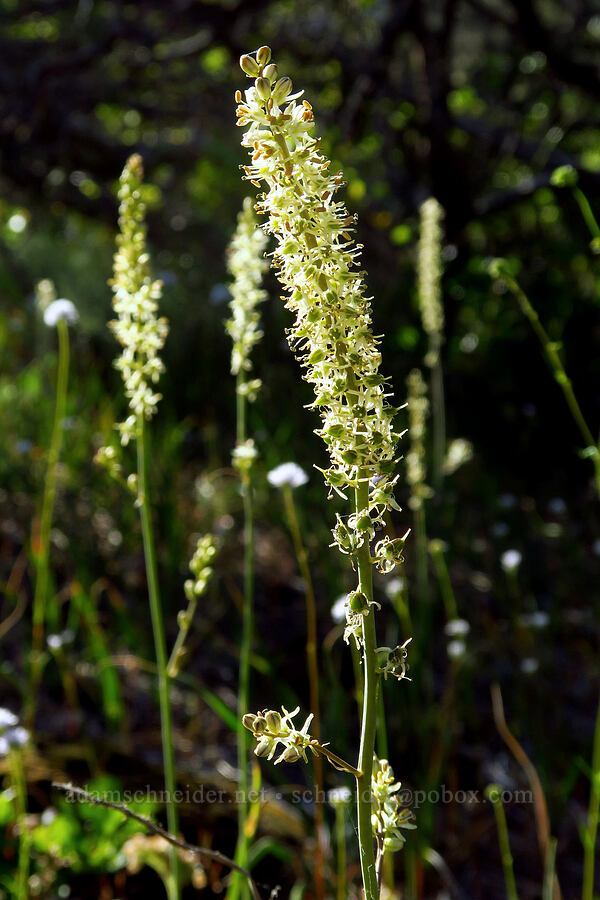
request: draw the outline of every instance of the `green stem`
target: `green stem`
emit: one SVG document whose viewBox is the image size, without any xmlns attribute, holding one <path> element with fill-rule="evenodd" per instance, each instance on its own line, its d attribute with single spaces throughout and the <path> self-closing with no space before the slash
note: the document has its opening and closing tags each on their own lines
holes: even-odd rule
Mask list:
<svg viewBox="0 0 600 900">
<path fill-rule="evenodd" d="M 447 618 L 448 621 L 458 618 L 458 613 L 456 601 L 444 555 L 444 551 L 439 541 L 434 540 L 429 543 L 429 550 L 433 560 L 437 575 Z"/>
<path fill-rule="evenodd" d="M 434 345 L 435 361 L 431 371 L 431 386 L 433 413 L 433 487 L 438 497 L 443 484 L 446 447 L 446 432 L 444 387 L 443 372 L 440 355 L 440 341 L 438 336 Z"/>
<path fill-rule="evenodd" d="M 151 516 L 150 502 L 147 483 L 147 457 L 145 435 L 145 423 L 143 414 L 138 414 L 137 455 L 138 496 L 150 609 L 157 667 L 164 773 L 167 802 L 166 807 L 168 831 L 176 837 L 178 833 L 178 818 L 175 796 L 176 783 L 170 696 L 170 681 L 167 670 L 167 656 L 165 635 L 158 580 L 155 545 Z M 169 900 L 177 900 L 180 896 L 178 854 L 173 846 L 170 851 L 171 855 L 171 871 L 166 887 Z"/>
<path fill-rule="evenodd" d="M 573 188 L 573 195 L 579 207 L 585 222 L 592 237 L 596 239 L 600 238 L 600 228 L 597 222 L 589 202 L 585 194 L 578 186 Z"/>
<path fill-rule="evenodd" d="M 593 900 L 594 888 L 595 853 L 600 815 L 600 702 L 599 702 L 595 725 L 592 758 L 591 787 L 590 802 L 587 822 L 583 837 L 584 849 L 584 866 L 582 900 Z"/>
<path fill-rule="evenodd" d="M 30 857 L 31 834 L 27 822 L 27 792 L 26 781 L 22 757 L 22 749 L 12 749 L 9 755 L 12 785 L 15 794 L 16 822 L 18 827 L 19 845 L 16 900 L 28 900 L 29 894 L 28 886 Z"/>
<path fill-rule="evenodd" d="M 253 487 L 250 473 L 242 473 L 241 487 L 244 516 L 244 589 L 242 615 L 242 631 L 239 668 L 237 730 L 237 747 L 239 778 L 238 833 L 235 857 L 236 864 L 247 869 L 249 845 L 246 825 L 250 811 L 249 791 L 248 759 L 250 751 L 250 734 L 242 723 L 242 717 L 249 709 L 250 672 L 254 618 L 254 520 Z M 243 389 L 246 374 L 241 371 L 237 374 L 236 395 L 236 424 L 238 445 L 245 444 L 247 436 L 246 413 L 247 399 Z M 240 895 L 247 896 L 247 887 L 245 881 L 238 872 L 234 872 L 227 895 L 227 900 L 236 900 Z"/>
<path fill-rule="evenodd" d="M 347 859 L 345 829 L 345 804 L 340 803 L 336 805 L 335 812 L 336 845 L 337 853 L 337 873 L 336 894 L 337 900 L 347 900 L 346 872 L 347 868 Z"/>
<path fill-rule="evenodd" d="M 34 723 L 38 691 L 43 667 L 44 628 L 49 579 L 50 536 L 56 491 L 58 468 L 63 439 L 63 426 L 66 409 L 70 354 L 68 325 L 65 319 L 59 319 L 57 323 L 58 343 L 58 371 L 57 376 L 55 409 L 45 482 L 40 523 L 39 544 L 36 550 L 36 580 L 33 603 L 33 629 L 29 693 L 26 701 L 25 724 L 32 730 Z"/>
<path fill-rule="evenodd" d="M 364 693 L 360 746 L 357 768 L 362 772 L 361 776 L 357 778 L 357 805 L 359 849 L 364 891 L 364 900 L 378 900 L 379 892 L 376 869 L 371 819 L 372 809 L 371 781 L 376 730 L 378 677 L 376 673 L 376 632 L 374 618 L 374 608 L 370 607 L 367 615 L 363 615 L 363 647 Z M 359 589 L 365 596 L 370 605 L 373 599 L 372 565 L 369 545 L 366 541 L 357 553 Z M 368 476 L 362 471 L 359 475 L 359 484 L 355 491 L 355 508 L 357 512 L 368 506 Z"/>
<path fill-rule="evenodd" d="M 572 416 L 586 444 L 586 448 L 590 448 L 592 462 L 594 466 L 597 490 L 600 498 L 600 449 L 585 419 L 574 393 L 572 384 L 566 372 L 555 343 L 551 341 L 550 337 L 542 324 L 537 313 L 519 284 L 514 278 L 503 271 L 502 277 L 517 300 L 522 311 L 530 322 L 545 352 L 554 376 L 562 391 Z"/>
<path fill-rule="evenodd" d="M 306 646 L 307 671 L 309 683 L 309 692 L 310 710 L 314 716 L 311 731 L 318 742 L 321 736 L 319 690 L 319 671 L 317 653 L 317 619 L 315 594 L 306 549 L 303 543 L 291 487 L 284 487 L 282 492 L 288 525 L 291 534 L 299 569 L 305 585 L 307 635 Z M 315 830 L 316 834 L 315 853 L 315 887 L 318 900 L 324 900 L 325 896 L 324 867 L 325 849 L 323 845 L 324 827 L 323 809 L 319 797 L 324 784 L 322 760 L 318 755 L 314 760 L 315 806 Z"/>
<path fill-rule="evenodd" d="M 420 603 L 427 605 L 429 598 L 428 554 L 427 547 L 427 536 L 424 503 L 420 498 L 419 504 L 414 511 L 417 582 Z"/>
<path fill-rule="evenodd" d="M 507 897 L 507 900 L 518 900 L 518 896 L 513 867 L 513 861 L 509 842 L 508 829 L 503 805 L 501 797 L 501 789 L 498 785 L 492 784 L 486 789 L 486 793 L 493 806 L 496 821 L 499 844 Z"/>
</svg>

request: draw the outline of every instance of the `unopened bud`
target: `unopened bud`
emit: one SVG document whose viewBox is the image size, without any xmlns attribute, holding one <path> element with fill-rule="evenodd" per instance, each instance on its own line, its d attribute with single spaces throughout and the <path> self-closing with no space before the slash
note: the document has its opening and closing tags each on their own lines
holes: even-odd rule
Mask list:
<svg viewBox="0 0 600 900">
<path fill-rule="evenodd" d="M 265 737 L 260 740 L 256 747 L 254 752 L 257 757 L 262 757 L 266 756 L 270 752 L 271 746 L 271 740 Z"/>
<path fill-rule="evenodd" d="M 246 75 L 250 77 L 257 77 L 259 70 L 259 66 L 255 59 L 246 54 L 241 56 L 239 62 L 240 66 Z"/>
<path fill-rule="evenodd" d="M 242 723 L 244 727 L 251 731 L 254 731 L 254 724 L 256 716 L 249 713 L 244 715 L 242 719 Z"/>
<path fill-rule="evenodd" d="M 259 66 L 263 67 L 268 64 L 271 58 L 271 48 L 265 45 L 260 47 L 256 53 L 256 59 Z"/>
<path fill-rule="evenodd" d="M 267 78 L 272 85 L 275 82 L 278 76 L 278 68 L 276 64 L 271 63 L 264 68 L 263 73 L 263 77 Z"/>
<path fill-rule="evenodd" d="M 268 731 L 275 734 L 279 733 L 281 726 L 281 717 L 279 713 L 275 711 L 270 711 L 266 713 L 266 722 Z"/>
<path fill-rule="evenodd" d="M 288 76 L 284 76 L 277 81 L 273 89 L 273 98 L 274 102 L 280 105 L 292 91 L 292 81 Z"/>
<path fill-rule="evenodd" d="M 267 729 L 267 722 L 264 717 L 259 715 L 255 717 L 253 726 L 255 733 L 264 733 Z"/>
<path fill-rule="evenodd" d="M 267 78 L 262 77 L 258 77 L 255 81 L 255 86 L 256 92 L 259 98 L 264 101 L 268 100 L 271 95 L 271 87 L 269 82 Z"/>
<path fill-rule="evenodd" d="M 283 759 L 285 762 L 292 763 L 298 761 L 300 758 L 300 753 L 297 748 L 292 746 L 287 748 L 283 755 Z"/>
</svg>

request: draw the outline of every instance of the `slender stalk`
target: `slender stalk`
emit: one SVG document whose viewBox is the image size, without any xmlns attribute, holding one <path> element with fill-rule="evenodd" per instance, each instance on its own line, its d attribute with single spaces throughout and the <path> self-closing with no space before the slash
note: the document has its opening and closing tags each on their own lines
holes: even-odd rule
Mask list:
<svg viewBox="0 0 600 900">
<path fill-rule="evenodd" d="M 541 322 L 537 313 L 517 281 L 502 269 L 501 276 L 517 300 L 522 311 L 530 322 L 546 354 L 548 362 L 556 380 L 562 391 L 572 416 L 590 452 L 590 457 L 595 469 L 596 486 L 600 498 L 600 448 L 589 427 L 582 412 L 573 390 L 572 384 L 566 372 L 556 345 L 550 338 Z"/>
<path fill-rule="evenodd" d="M 347 900 L 347 889 L 346 880 L 347 860 L 345 826 L 345 804 L 337 804 L 335 810 L 335 829 L 336 833 L 337 867 L 336 894 L 337 900 Z"/>
<path fill-rule="evenodd" d="M 357 767 L 362 773 L 357 779 L 357 805 L 359 849 L 364 891 L 364 900 L 377 900 L 379 895 L 371 820 L 372 808 L 371 781 L 376 731 L 378 677 L 376 673 L 376 634 L 373 609 L 370 608 L 368 615 L 363 616 L 363 648 L 364 694 L 360 747 Z M 373 598 L 373 586 L 372 567 L 369 544 L 365 542 L 358 552 L 357 557 L 359 581 L 359 589 L 371 604 Z M 368 479 L 361 473 L 359 484 L 355 491 L 355 508 L 357 512 L 368 506 Z"/>
<path fill-rule="evenodd" d="M 498 785 L 492 784 L 486 789 L 486 793 L 493 806 L 495 816 L 506 890 L 507 900 L 518 900 L 518 896 L 513 867 L 513 860 L 510 848 L 507 824 L 503 805 L 501 797 L 501 789 Z"/>
<path fill-rule="evenodd" d="M 43 668 L 43 656 L 44 630 L 49 578 L 50 536 L 56 491 L 58 468 L 63 439 L 63 425 L 66 409 L 70 354 L 68 323 L 61 317 L 57 322 L 58 344 L 58 371 L 57 376 L 55 409 L 42 506 L 38 547 L 34 551 L 36 558 L 36 580 L 33 603 L 33 628 L 30 681 L 28 697 L 25 706 L 25 723 L 28 728 L 33 729 L 38 691 Z"/>
<path fill-rule="evenodd" d="M 315 594 L 306 549 L 303 542 L 291 488 L 284 486 L 282 490 L 288 526 L 290 530 L 298 564 L 305 586 L 307 635 L 306 648 L 307 669 L 309 684 L 310 709 L 314 716 L 311 728 L 315 738 L 319 741 L 321 736 L 319 694 L 319 672 L 317 652 L 317 618 Z M 316 837 L 314 874 L 317 897 L 321 900 L 325 899 L 324 860 L 325 856 L 323 843 L 324 833 L 324 819 L 322 805 L 319 798 L 324 783 L 322 759 L 316 756 L 313 761 L 314 769 L 315 801 L 315 825 Z"/>
<path fill-rule="evenodd" d="M 457 604 L 445 559 L 443 547 L 440 541 L 434 540 L 429 543 L 429 551 L 432 557 L 438 578 L 441 593 L 444 604 L 446 615 L 448 621 L 458 618 Z"/>
<path fill-rule="evenodd" d="M 600 702 L 599 702 L 594 733 L 592 761 L 590 802 L 586 827 L 583 834 L 584 852 L 584 866 L 582 900 L 593 900 L 594 892 L 594 877 L 598 828 L 600 816 Z"/>
<path fill-rule="evenodd" d="M 237 745 L 239 778 L 238 835 L 235 856 L 236 863 L 243 868 L 247 867 L 249 844 L 247 829 L 247 823 L 250 811 L 248 761 L 250 750 L 251 735 L 241 722 L 249 707 L 250 668 L 254 622 L 254 519 L 253 488 L 250 469 L 241 473 L 241 487 L 244 516 L 244 589 L 242 613 L 242 633 L 240 651 L 238 690 Z M 246 412 L 247 400 L 243 388 L 246 373 L 241 369 L 237 374 L 236 413 L 237 442 L 240 447 L 246 442 Z M 236 872 L 233 876 L 226 900 L 236 900 L 240 895 L 246 896 L 247 888 L 240 874 Z"/>
<path fill-rule="evenodd" d="M 27 789 L 21 749 L 11 749 L 9 757 L 12 785 L 14 790 L 16 811 L 16 821 L 18 828 L 19 845 L 16 894 L 16 900 L 28 900 L 29 894 L 28 886 L 30 857 L 31 834 L 27 824 Z"/>
<path fill-rule="evenodd" d="M 439 346 L 436 351 L 436 360 L 431 371 L 431 387 L 433 422 L 433 471 L 432 476 L 434 492 L 438 498 L 443 484 L 446 449 L 446 433 L 445 410 L 444 381 Z"/>
<path fill-rule="evenodd" d="M 425 511 L 423 501 L 414 510 L 415 536 L 416 565 L 417 573 L 417 582 L 419 598 L 422 603 L 427 604 L 429 596 L 428 556 L 427 549 L 427 537 Z"/>
<path fill-rule="evenodd" d="M 600 238 L 600 228 L 597 222 L 589 202 L 585 194 L 579 187 L 575 186 L 573 189 L 573 195 L 579 207 L 585 222 L 592 237 L 596 239 Z"/>
<path fill-rule="evenodd" d="M 167 653 L 158 579 L 155 546 L 147 481 L 147 452 L 145 436 L 145 423 L 143 414 L 138 414 L 137 461 L 138 496 L 149 599 L 157 667 L 164 773 L 167 800 L 166 807 L 168 830 L 171 834 L 176 836 L 178 832 L 178 817 L 175 799 L 176 785 L 174 751 L 172 731 L 172 717 L 169 688 L 170 684 L 167 668 Z M 178 856 L 175 847 L 171 847 L 171 869 L 169 879 L 166 885 L 169 900 L 176 900 L 180 897 Z"/>
</svg>

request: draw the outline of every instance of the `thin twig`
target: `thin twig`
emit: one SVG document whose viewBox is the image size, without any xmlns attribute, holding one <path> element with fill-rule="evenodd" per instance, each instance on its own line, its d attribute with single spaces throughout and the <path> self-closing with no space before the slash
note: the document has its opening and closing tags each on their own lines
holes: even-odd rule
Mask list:
<svg viewBox="0 0 600 900">
<path fill-rule="evenodd" d="M 538 842 L 544 865 L 551 845 L 551 838 L 550 825 L 544 791 L 536 769 L 522 746 L 512 733 L 506 722 L 502 697 L 500 686 L 495 682 L 491 687 L 491 693 L 494 722 L 499 733 L 518 763 L 522 766 L 530 785 L 534 798 L 534 805 Z M 561 891 L 557 876 L 554 875 L 554 894 L 555 900 L 561 900 Z"/>
<path fill-rule="evenodd" d="M 175 837 L 148 818 L 135 812 L 125 805 L 108 800 L 68 783 L 52 782 L 52 786 L 85 802 L 116 810 L 131 819 L 139 823 L 151 833 L 159 835 L 173 846 L 190 853 L 207 858 L 222 864 L 246 877 L 254 900 L 261 900 L 257 887 L 249 871 L 241 867 L 231 859 L 217 851 L 190 844 Z"/>
</svg>

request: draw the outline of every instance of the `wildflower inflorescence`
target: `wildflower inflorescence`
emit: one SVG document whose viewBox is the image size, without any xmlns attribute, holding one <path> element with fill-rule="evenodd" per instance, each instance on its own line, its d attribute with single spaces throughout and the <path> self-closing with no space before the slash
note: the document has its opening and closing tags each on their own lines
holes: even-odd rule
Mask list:
<svg viewBox="0 0 600 900">
<path fill-rule="evenodd" d="M 323 426 L 317 432 L 329 447 L 330 465 L 323 473 L 330 488 L 345 496 L 344 490 L 369 481 L 369 505 L 357 516 L 335 527 L 334 540 L 343 552 L 352 554 L 371 539 L 386 510 L 396 507 L 393 497 L 396 442 L 399 436 L 393 431 L 392 420 L 397 410 L 388 404 L 384 378 L 379 371 L 381 356 L 371 328 L 371 309 L 362 274 L 357 266 L 361 248 L 352 238 L 355 220 L 335 197 L 342 183 L 342 173 L 329 174 L 329 161 L 319 152 L 319 140 L 312 135 L 314 120 L 310 103 L 292 92 L 292 80 L 279 74 L 268 47 L 261 47 L 254 56 L 242 56 L 241 68 L 255 83 L 244 94 L 236 92 L 238 124 L 246 129 L 242 143 L 252 151 L 251 164 L 244 167 L 247 179 L 266 190 L 258 196 L 257 211 L 268 216 L 264 229 L 275 236 L 277 245 L 273 255 L 279 278 L 287 293 L 286 305 L 296 318 L 288 333 L 289 343 L 306 370 L 305 377 L 314 387 L 315 397 L 312 407 L 320 411 Z"/>
<path fill-rule="evenodd" d="M 444 311 L 441 296 L 441 279 L 442 275 L 441 256 L 441 244 L 442 234 L 441 223 L 443 215 L 443 209 L 434 197 L 430 197 L 420 207 L 421 230 L 419 243 L 417 268 L 418 278 L 418 296 L 423 326 L 429 338 L 429 350 L 425 360 L 427 366 L 434 366 L 438 359 L 444 325 Z"/>
<path fill-rule="evenodd" d="M 270 761 L 274 756 L 280 744 L 284 748 L 274 763 L 287 762 L 295 762 L 299 760 L 308 761 L 306 751 L 310 749 L 315 757 L 317 753 L 314 744 L 314 740 L 308 731 L 310 725 L 314 717 L 312 713 L 307 717 L 301 729 L 296 729 L 292 720 L 299 711 L 299 706 L 290 713 L 282 706 L 283 715 L 274 710 L 265 710 L 256 714 L 246 714 L 243 718 L 243 724 L 248 730 L 252 731 L 257 742 L 254 754 L 259 757 L 267 757 Z"/>
<path fill-rule="evenodd" d="M 268 266 L 268 261 L 263 257 L 268 239 L 264 232 L 258 227 L 251 198 L 246 197 L 238 217 L 237 227 L 228 249 L 228 268 L 233 280 L 230 286 L 231 298 L 230 306 L 231 317 L 226 323 L 227 331 L 233 342 L 231 362 L 231 371 L 234 376 L 252 371 L 251 353 L 253 346 L 263 337 L 259 326 L 260 318 L 257 306 L 266 299 L 267 293 L 261 286 L 262 277 Z M 245 395 L 251 403 L 255 399 L 261 384 L 260 379 L 250 379 L 242 378 L 238 380 L 237 390 Z"/>
<path fill-rule="evenodd" d="M 153 389 L 165 367 L 158 355 L 164 344 L 168 331 L 167 319 L 157 317 L 158 305 L 162 289 L 162 282 L 151 278 L 149 266 L 150 259 L 146 246 L 145 204 L 141 196 L 143 170 L 141 157 L 135 153 L 128 160 L 120 178 L 119 195 L 119 220 L 120 232 L 117 238 L 118 249 L 114 257 L 114 276 L 111 282 L 113 290 L 113 307 L 118 318 L 109 324 L 124 350 L 116 362 L 116 367 L 121 371 L 131 414 L 118 426 L 124 446 L 136 437 L 138 415 L 150 419 L 155 412 L 160 395 Z"/>
<path fill-rule="evenodd" d="M 414 509 L 419 508 L 427 497 L 431 496 L 431 491 L 425 482 L 426 475 L 425 466 L 425 428 L 429 407 L 427 396 L 427 388 L 419 369 L 413 369 L 407 378 L 408 397 L 410 449 L 406 457 L 406 476 L 411 489 L 410 505 Z"/>
<path fill-rule="evenodd" d="M 401 787 L 401 782 L 394 782 L 394 771 L 387 760 L 374 757 L 371 787 L 373 799 L 372 827 L 380 852 L 394 852 L 402 848 L 405 842 L 405 836 L 399 829 L 415 829 L 414 814 L 409 809 L 401 808 L 400 801 L 397 795 Z"/>
</svg>

